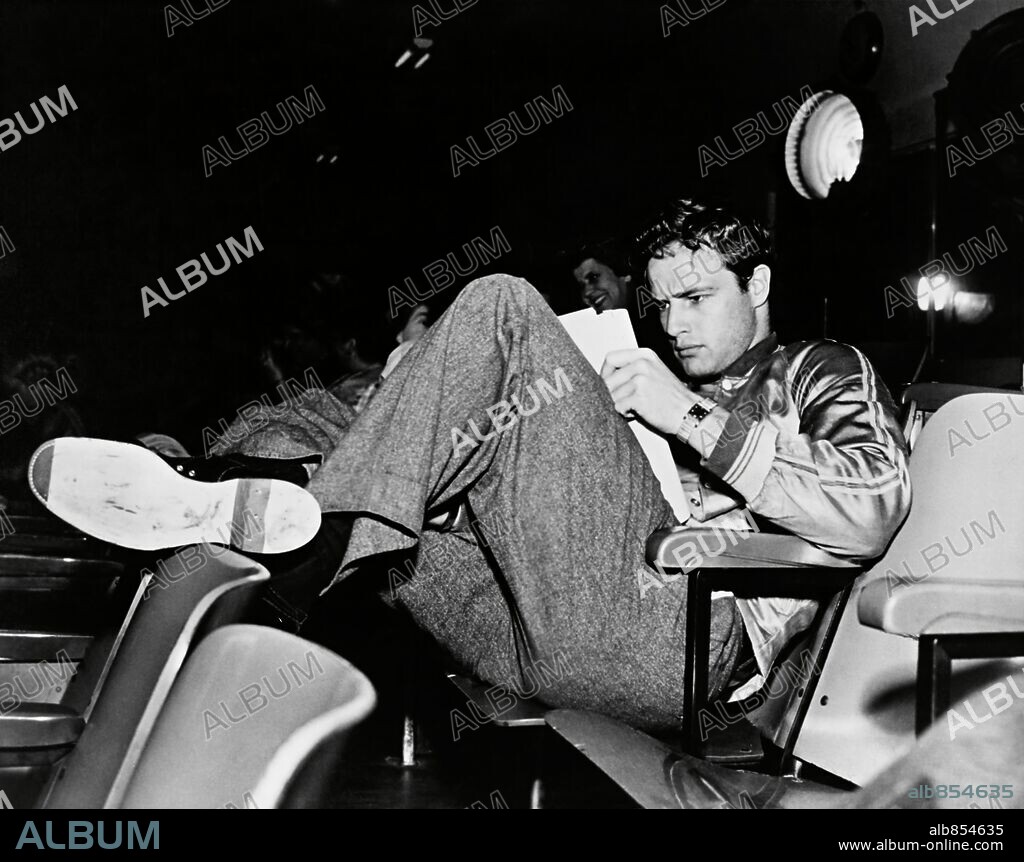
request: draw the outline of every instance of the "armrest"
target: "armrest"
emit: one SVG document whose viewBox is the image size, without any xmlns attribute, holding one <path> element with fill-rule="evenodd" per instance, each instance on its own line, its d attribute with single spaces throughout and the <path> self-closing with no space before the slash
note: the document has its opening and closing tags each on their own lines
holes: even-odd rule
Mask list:
<svg viewBox="0 0 1024 862">
<path fill-rule="evenodd" d="M 711 595 L 714 590 L 729 590 L 756 596 L 787 596 L 820 597 L 824 593 L 834 594 L 847 589 L 864 569 L 860 564 L 833 556 L 797 536 L 679 526 L 656 531 L 648 538 L 647 562 L 663 574 L 674 571 L 687 578 L 684 680 L 686 701 L 683 717 L 684 744 L 693 754 L 703 751 L 703 742 L 700 738 L 699 717 L 708 704 L 708 657 L 710 646 Z"/>
<path fill-rule="evenodd" d="M 681 570 L 699 566 L 704 569 L 763 568 L 827 568 L 860 569 L 858 564 L 832 555 L 796 536 L 680 526 L 656 531 L 649 537 L 647 544 L 647 561 L 656 568 Z M 699 563 L 692 562 L 699 558 Z"/>
<path fill-rule="evenodd" d="M 874 578 L 864 585 L 858 603 L 859 620 L 865 625 L 898 635 L 916 637 L 923 635 L 992 633 L 1024 631 L 1024 584 L 1017 582 L 991 582 L 935 578 L 930 581 L 892 590 L 886 578 Z"/>
</svg>

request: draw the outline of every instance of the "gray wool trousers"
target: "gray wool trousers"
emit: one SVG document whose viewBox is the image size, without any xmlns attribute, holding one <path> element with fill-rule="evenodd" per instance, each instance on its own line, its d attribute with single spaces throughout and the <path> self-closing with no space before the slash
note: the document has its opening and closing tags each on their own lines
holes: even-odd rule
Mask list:
<svg viewBox="0 0 1024 862">
<path fill-rule="evenodd" d="M 605 384 L 580 353 L 542 297 L 527 281 L 497 274 L 473 281 L 399 364 L 361 414 L 324 444 L 322 420 L 316 433 L 297 442 L 301 421 L 274 443 L 248 448 L 252 454 L 298 455 L 318 448 L 326 457 L 307 487 L 325 511 L 357 515 L 337 580 L 374 555 L 408 548 L 414 564 L 389 572 L 390 595 L 465 668 L 482 680 L 539 697 L 552 706 L 591 709 L 652 730 L 678 726 L 684 703 L 685 578 L 642 592 L 639 578 L 657 574 L 644 562 L 645 544 L 650 532 L 676 522 L 643 453 L 625 420 L 615 411 Z M 738 658 L 744 631 L 734 600 L 714 601 L 710 668 L 711 690 L 717 694 L 729 679 Z M 461 500 L 469 501 L 473 527 L 443 533 L 424 529 L 425 514 Z"/>
</svg>

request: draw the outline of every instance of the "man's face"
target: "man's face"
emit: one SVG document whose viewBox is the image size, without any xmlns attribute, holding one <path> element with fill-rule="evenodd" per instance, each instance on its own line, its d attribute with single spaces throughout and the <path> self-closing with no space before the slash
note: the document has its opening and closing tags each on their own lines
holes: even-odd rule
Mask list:
<svg viewBox="0 0 1024 862">
<path fill-rule="evenodd" d="M 573 274 L 581 289 L 581 298 L 585 304 L 595 309 L 598 313 L 613 309 L 627 308 L 630 296 L 629 277 L 621 278 L 607 265 L 593 258 L 587 258 L 576 267 Z"/>
<path fill-rule="evenodd" d="M 664 258 L 653 258 L 648 262 L 647 274 L 653 297 L 659 304 L 661 325 L 672 342 L 675 354 L 687 377 L 698 379 L 718 376 L 750 347 L 756 331 L 755 299 L 752 293 L 741 291 L 737 277 L 727 269 L 721 257 L 712 249 L 704 247 L 695 252 L 679 244 L 673 244 Z"/>
</svg>

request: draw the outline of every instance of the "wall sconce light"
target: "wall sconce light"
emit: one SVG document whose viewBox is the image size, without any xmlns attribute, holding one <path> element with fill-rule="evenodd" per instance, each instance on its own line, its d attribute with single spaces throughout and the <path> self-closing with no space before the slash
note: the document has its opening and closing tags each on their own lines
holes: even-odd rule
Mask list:
<svg viewBox="0 0 1024 862">
<path fill-rule="evenodd" d="M 814 95 L 803 104 L 792 119 L 787 136 L 785 154 L 787 173 L 793 188 L 807 200 L 826 199 L 835 181 L 850 182 L 860 163 L 864 140 L 864 127 L 858 110 L 847 96 L 827 89 Z"/>
<path fill-rule="evenodd" d="M 931 303 L 936 311 L 942 311 L 950 300 L 953 293 L 952 283 L 948 276 L 941 274 L 929 277 L 922 276 L 919 280 L 917 286 L 917 302 L 920 310 L 927 311 Z"/>
</svg>

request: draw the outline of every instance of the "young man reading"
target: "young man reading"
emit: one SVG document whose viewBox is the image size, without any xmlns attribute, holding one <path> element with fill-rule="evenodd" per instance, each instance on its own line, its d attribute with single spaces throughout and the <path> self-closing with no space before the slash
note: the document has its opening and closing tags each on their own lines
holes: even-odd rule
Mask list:
<svg viewBox="0 0 1024 862">
<path fill-rule="evenodd" d="M 757 222 L 693 200 L 675 200 L 639 239 L 651 298 L 681 368 L 685 383 L 648 350 L 613 351 L 597 376 L 538 293 L 523 280 L 497 274 L 471 283 L 398 366 L 346 433 L 338 435 L 306 488 L 328 519 L 345 512 L 356 518 L 336 581 L 361 562 L 385 552 L 416 548 L 415 574 L 395 590 L 395 600 L 468 670 L 483 680 L 536 692 L 550 705 L 591 709 L 652 729 L 677 726 L 684 703 L 685 578 L 645 593 L 637 585 L 657 574 L 645 563 L 645 544 L 652 531 L 677 523 L 627 421 L 640 421 L 685 444 L 697 462 L 686 492 L 694 525 L 731 525 L 743 508 L 763 525 L 792 533 L 835 555 L 864 560 L 880 554 L 909 511 L 910 494 L 905 449 L 891 398 L 862 353 L 836 342 L 808 341 L 781 347 L 771 332 L 768 309 L 772 277 L 769 236 Z M 743 653 L 752 652 L 763 673 L 788 640 L 812 620 L 809 603 L 724 597 L 713 602 L 710 693 L 745 682 L 735 675 Z M 58 468 L 61 440 L 51 470 L 77 473 L 82 512 L 74 523 L 86 530 L 112 498 L 122 509 L 140 509 L 141 482 L 131 474 L 113 498 L 68 457 Z M 483 530 L 424 530 L 426 515 L 464 500 Z M 152 525 L 124 513 L 122 535 L 152 533 Z M 312 453 L 285 440 L 273 454 L 297 458 Z M 235 495 L 235 515 L 248 504 Z"/>
</svg>

